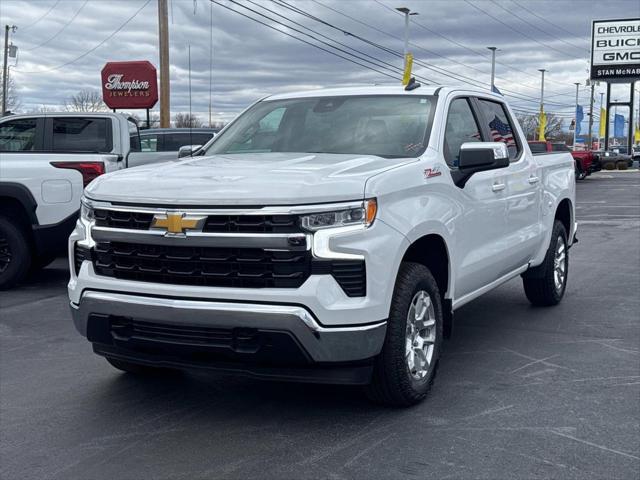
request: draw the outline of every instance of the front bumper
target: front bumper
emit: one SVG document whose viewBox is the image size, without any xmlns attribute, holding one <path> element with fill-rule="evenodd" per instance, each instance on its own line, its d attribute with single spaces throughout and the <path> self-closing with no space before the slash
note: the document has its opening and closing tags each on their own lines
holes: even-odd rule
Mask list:
<svg viewBox="0 0 640 480">
<path fill-rule="evenodd" d="M 370 375 L 371 361 L 381 350 L 386 332 L 386 321 L 363 325 L 328 327 L 321 326 L 312 314 L 302 306 L 175 299 L 107 292 L 84 291 L 79 304 L 70 303 L 74 323 L 78 331 L 92 342 L 96 353 L 137 363 L 178 367 L 202 367 L 233 371 L 261 377 L 332 383 L 367 383 Z"/>
</svg>

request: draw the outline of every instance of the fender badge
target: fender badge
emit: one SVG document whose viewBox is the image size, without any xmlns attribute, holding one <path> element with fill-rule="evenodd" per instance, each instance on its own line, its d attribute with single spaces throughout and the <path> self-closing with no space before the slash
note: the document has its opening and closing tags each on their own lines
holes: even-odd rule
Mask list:
<svg viewBox="0 0 640 480">
<path fill-rule="evenodd" d="M 425 179 L 428 179 L 442 175 L 442 172 L 440 171 L 440 167 L 437 166 L 433 168 L 428 168 L 424 170 L 424 175 Z"/>
</svg>

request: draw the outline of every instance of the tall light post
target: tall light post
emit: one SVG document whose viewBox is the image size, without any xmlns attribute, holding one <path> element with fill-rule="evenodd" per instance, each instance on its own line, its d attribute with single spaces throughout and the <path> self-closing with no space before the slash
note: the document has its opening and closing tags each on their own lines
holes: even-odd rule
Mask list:
<svg viewBox="0 0 640 480">
<path fill-rule="evenodd" d="M 576 86 L 576 91 L 575 112 L 575 121 L 573 139 L 573 149 L 575 152 L 576 148 L 577 133 L 578 127 L 578 103 L 579 89 L 580 83 L 578 82 L 573 82 Z"/>
<path fill-rule="evenodd" d="M 407 55 L 409 52 L 409 28 L 410 18 L 408 17 L 419 14 L 416 12 L 411 12 L 410 8 L 404 7 L 397 7 L 396 10 L 404 14 L 405 19 L 404 38 L 404 62 L 403 67 L 406 71 L 407 63 Z"/>
<path fill-rule="evenodd" d="M 13 25 L 5 25 L 4 48 L 3 64 L 2 89 L 2 101 L 0 113 L 0 117 L 4 115 L 6 111 L 7 102 L 8 84 L 8 67 L 9 45 L 9 32 L 15 33 L 17 26 Z"/>
<path fill-rule="evenodd" d="M 541 73 L 541 85 L 540 108 L 539 128 L 538 137 L 539 141 L 544 139 L 544 131 L 545 125 L 543 125 L 544 105 L 544 78 L 546 70 L 544 69 L 538 69 Z"/>
<path fill-rule="evenodd" d="M 486 48 L 492 51 L 491 76 L 491 80 L 490 87 L 491 92 L 495 92 L 495 63 L 496 53 L 497 47 L 488 47 Z"/>
</svg>

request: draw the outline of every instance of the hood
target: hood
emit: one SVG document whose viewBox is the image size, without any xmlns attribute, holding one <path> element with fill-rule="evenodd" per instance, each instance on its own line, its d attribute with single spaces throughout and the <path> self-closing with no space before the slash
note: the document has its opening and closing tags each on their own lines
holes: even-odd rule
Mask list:
<svg viewBox="0 0 640 480">
<path fill-rule="evenodd" d="M 128 203 L 140 203 L 164 205 L 254 205 L 288 205 L 345 201 L 363 198 L 365 183 L 371 176 L 406 163 L 415 162 L 416 158 L 391 159 L 374 156 L 343 154 L 257 153 L 188 158 L 181 161 L 147 165 L 131 169 L 122 170 L 98 177 L 86 188 L 86 195 L 92 199 Z"/>
</svg>

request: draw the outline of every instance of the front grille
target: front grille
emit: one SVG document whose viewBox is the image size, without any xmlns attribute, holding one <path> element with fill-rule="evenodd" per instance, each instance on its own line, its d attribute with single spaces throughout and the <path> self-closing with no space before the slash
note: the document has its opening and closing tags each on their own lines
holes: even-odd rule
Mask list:
<svg viewBox="0 0 640 480">
<path fill-rule="evenodd" d="M 260 249 L 174 246 L 164 246 L 116 242 L 102 242 L 95 245 L 94 267 L 97 274 L 123 279 L 161 283 L 244 288 L 298 288 L 309 277 L 311 269 L 311 256 L 309 251 L 268 251 Z"/>
<path fill-rule="evenodd" d="M 302 233 L 298 216 L 294 215 L 209 215 L 203 229 L 204 232 L 272 233 Z"/>
<path fill-rule="evenodd" d="M 208 215 L 203 228 L 203 232 L 228 233 L 303 233 L 298 215 L 224 215 Z M 100 209 L 94 211 L 96 225 L 101 227 L 122 228 L 140 230 L 148 230 L 151 226 L 155 214 L 151 213 L 132 212 Z"/>
<path fill-rule="evenodd" d="M 76 271 L 83 258 L 92 259 L 95 272 L 100 275 L 129 280 L 158 283 L 205 286 L 245 288 L 298 288 L 312 275 L 332 275 L 348 297 L 366 296 L 366 273 L 365 262 L 361 260 L 324 260 L 312 259 L 311 251 L 272 251 L 250 248 L 231 248 L 155 245 L 119 242 L 101 242 L 96 244 L 93 256 L 89 252 L 76 255 Z"/>
<path fill-rule="evenodd" d="M 96 226 L 116 228 L 120 228 L 142 230 L 147 230 L 150 228 L 154 215 L 151 213 L 147 213 L 120 211 L 100 209 L 96 209 L 94 212 Z"/>
</svg>

